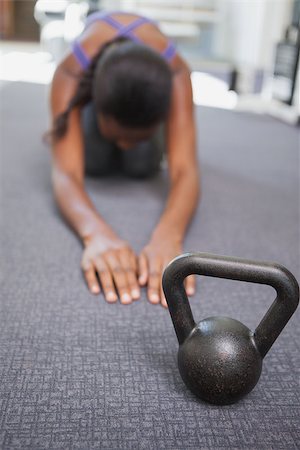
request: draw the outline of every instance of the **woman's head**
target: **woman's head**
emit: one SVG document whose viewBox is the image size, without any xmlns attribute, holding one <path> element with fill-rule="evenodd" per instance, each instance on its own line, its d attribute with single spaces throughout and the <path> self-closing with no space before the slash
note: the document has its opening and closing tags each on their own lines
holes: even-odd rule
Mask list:
<svg viewBox="0 0 300 450">
<path fill-rule="evenodd" d="M 146 127 L 155 125 L 165 119 L 169 109 L 171 86 L 171 72 L 169 66 L 161 56 L 151 49 L 143 45 L 139 45 L 131 41 L 127 41 L 110 45 L 98 61 L 95 70 L 93 82 L 93 95 L 97 111 L 106 116 L 112 116 L 121 126 L 136 127 Z"/>
<path fill-rule="evenodd" d="M 68 109 L 64 114 L 66 119 L 72 108 L 76 106 L 82 106 L 93 99 L 95 103 L 98 118 L 98 122 L 105 137 L 112 140 L 116 140 L 132 136 L 134 141 L 142 140 L 152 133 L 158 124 L 166 119 L 170 105 L 172 78 L 172 73 L 167 63 L 158 53 L 144 45 L 138 44 L 127 39 L 120 38 L 106 44 L 93 59 L 89 67 L 82 77 L 75 95 L 71 100 Z M 66 123 L 64 131 L 57 126 L 63 123 L 62 115 L 57 117 L 56 126 L 56 131 L 54 126 L 54 137 L 59 138 L 65 134 L 67 127 Z"/>
</svg>

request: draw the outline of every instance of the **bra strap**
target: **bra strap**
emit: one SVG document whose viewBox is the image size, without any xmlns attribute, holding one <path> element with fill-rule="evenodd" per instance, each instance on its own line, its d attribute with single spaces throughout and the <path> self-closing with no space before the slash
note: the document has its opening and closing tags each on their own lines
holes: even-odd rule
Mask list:
<svg viewBox="0 0 300 450">
<path fill-rule="evenodd" d="M 120 27 L 117 35 L 120 36 L 131 36 L 129 37 L 135 36 L 132 32 L 137 28 L 142 25 L 146 23 L 149 23 L 149 20 L 146 18 L 142 17 L 134 21 L 130 24 L 129 25 Z"/>
<path fill-rule="evenodd" d="M 89 58 L 85 53 L 83 49 L 80 45 L 76 38 L 72 45 L 73 53 L 77 60 L 80 64 L 83 69 L 87 69 L 90 63 L 90 59 Z"/>
<path fill-rule="evenodd" d="M 173 42 L 169 42 L 169 44 L 165 50 L 161 53 L 168 61 L 171 61 L 175 55 L 177 50 L 175 44 Z"/>
</svg>

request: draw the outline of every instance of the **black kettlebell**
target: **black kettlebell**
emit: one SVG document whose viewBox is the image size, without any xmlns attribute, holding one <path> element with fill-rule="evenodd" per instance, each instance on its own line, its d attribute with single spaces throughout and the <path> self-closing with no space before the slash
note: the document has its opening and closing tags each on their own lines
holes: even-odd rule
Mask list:
<svg viewBox="0 0 300 450">
<path fill-rule="evenodd" d="M 237 258 L 200 253 L 182 255 L 174 259 L 166 268 L 163 275 L 163 288 L 179 343 L 178 360 L 178 365 L 181 376 L 188 388 L 199 398 L 213 404 L 223 405 L 234 403 L 251 391 L 258 382 L 262 368 L 262 361 L 296 309 L 299 301 L 299 286 L 293 275 L 284 267 L 278 264 L 266 262 L 259 262 Z M 202 320 L 197 326 L 194 320 L 183 284 L 185 278 L 192 274 L 204 275 L 208 276 L 271 285 L 277 292 L 277 297 L 261 321 L 254 333 L 239 321 L 225 317 L 212 317 Z"/>
</svg>

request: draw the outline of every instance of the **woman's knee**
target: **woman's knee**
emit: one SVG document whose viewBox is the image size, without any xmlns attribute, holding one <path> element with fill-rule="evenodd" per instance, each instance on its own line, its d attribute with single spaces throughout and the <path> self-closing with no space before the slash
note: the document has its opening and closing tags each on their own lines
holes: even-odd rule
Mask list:
<svg viewBox="0 0 300 450">
<path fill-rule="evenodd" d="M 91 102 L 84 106 L 81 112 L 81 119 L 83 134 L 84 151 L 85 173 L 90 176 L 101 176 L 110 174 L 116 169 L 118 162 L 117 152 L 114 145 L 103 138 L 98 127 L 96 116 L 96 111 L 93 102 Z"/>
<path fill-rule="evenodd" d="M 155 175 L 159 171 L 162 158 L 162 153 L 152 141 L 146 141 L 148 142 L 143 142 L 137 145 L 134 149 L 122 151 L 122 166 L 123 172 L 127 175 L 131 177 L 138 178 L 144 178 L 149 177 Z"/>
</svg>

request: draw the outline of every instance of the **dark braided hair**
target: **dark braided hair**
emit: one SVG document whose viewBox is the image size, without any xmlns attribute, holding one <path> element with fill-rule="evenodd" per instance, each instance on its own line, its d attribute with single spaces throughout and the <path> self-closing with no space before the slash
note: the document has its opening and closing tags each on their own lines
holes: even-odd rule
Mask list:
<svg viewBox="0 0 300 450">
<path fill-rule="evenodd" d="M 82 107 L 93 99 L 95 103 L 97 112 L 113 117 L 121 125 L 127 127 L 150 127 L 164 120 L 168 114 L 171 95 L 172 73 L 166 61 L 155 51 L 144 45 L 135 43 L 127 38 L 120 37 L 106 43 L 93 58 L 89 66 L 81 75 L 78 87 L 66 110 L 55 118 L 53 129 L 46 135 L 55 141 L 63 137 L 67 131 L 69 114 L 74 107 Z"/>
</svg>

